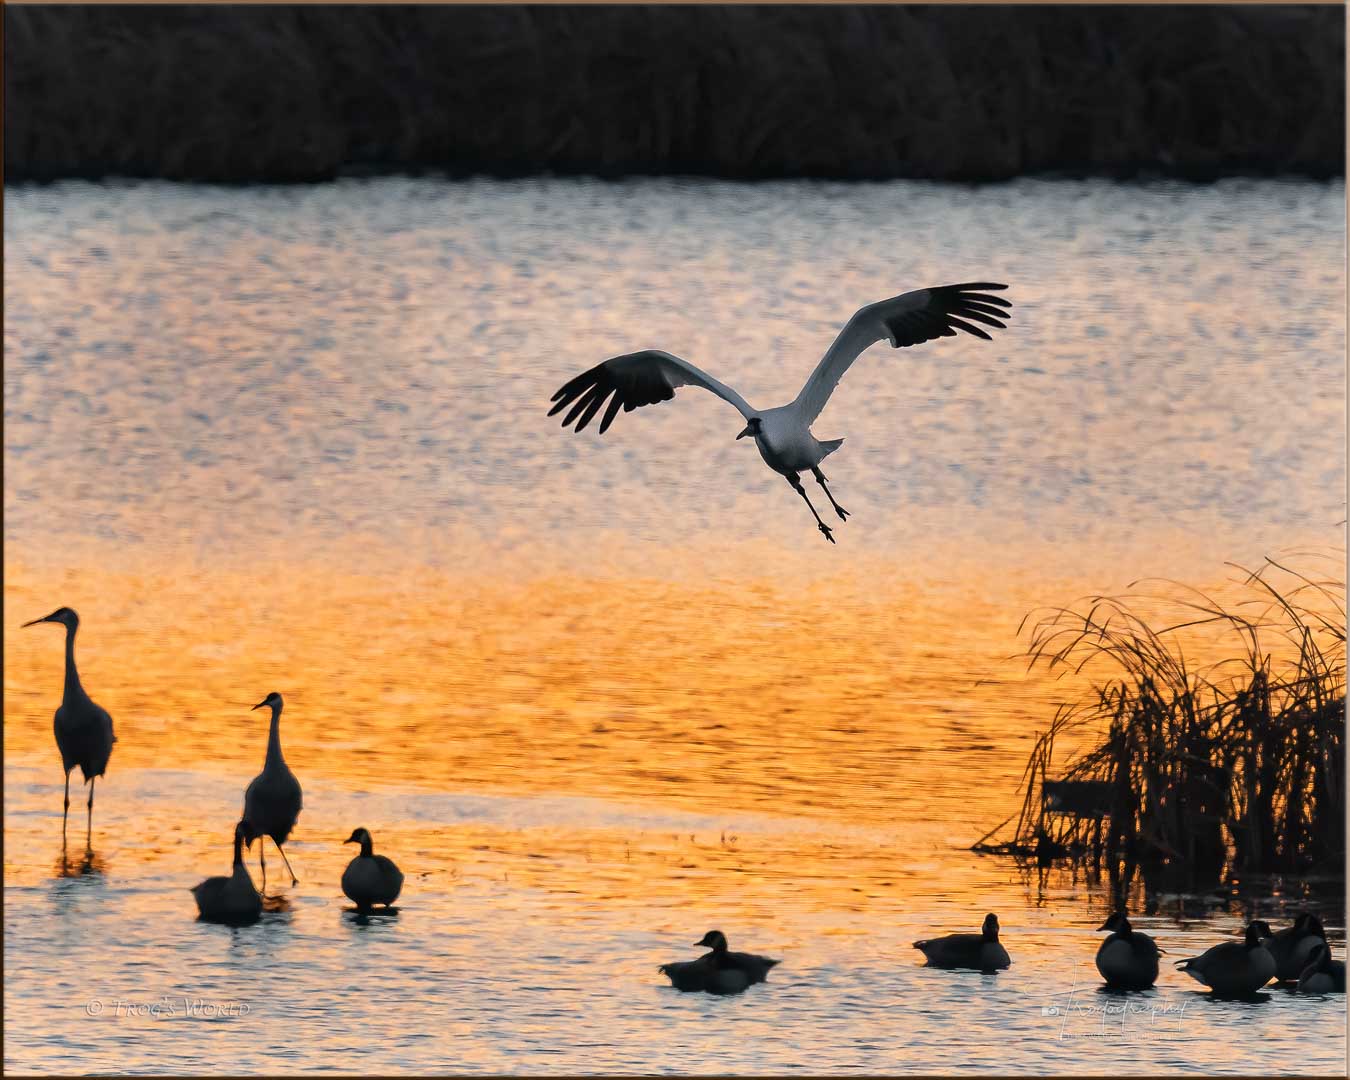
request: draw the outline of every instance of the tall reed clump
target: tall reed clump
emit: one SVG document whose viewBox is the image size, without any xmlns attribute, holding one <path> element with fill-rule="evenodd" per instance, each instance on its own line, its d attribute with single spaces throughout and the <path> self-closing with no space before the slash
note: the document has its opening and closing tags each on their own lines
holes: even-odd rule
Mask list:
<svg viewBox="0 0 1350 1080">
<path fill-rule="evenodd" d="M 1008 839 L 992 841 L 1013 819 L 976 844 L 975 850 L 1092 864 L 1128 881 L 1135 872 L 1194 884 L 1253 874 L 1292 874 L 1307 878 L 1340 876 L 1345 852 L 1345 585 L 1271 560 L 1244 576 L 1237 599 L 1225 602 L 1172 582 L 1160 593 L 1131 590 L 1128 596 L 1090 598 L 1077 606 L 1032 613 L 1023 623 L 1029 664 L 1064 674 L 1106 662 L 1116 669 L 1114 677 L 1058 709 L 1048 730 L 1038 739 L 1023 777 L 1023 805 Z M 1237 656 L 1196 667 L 1187 660 L 1182 644 L 1198 632 L 1209 648 L 1228 640 L 1241 647 Z M 1069 737 L 1082 746 L 1057 778 L 1051 772 L 1056 741 Z"/>
</svg>

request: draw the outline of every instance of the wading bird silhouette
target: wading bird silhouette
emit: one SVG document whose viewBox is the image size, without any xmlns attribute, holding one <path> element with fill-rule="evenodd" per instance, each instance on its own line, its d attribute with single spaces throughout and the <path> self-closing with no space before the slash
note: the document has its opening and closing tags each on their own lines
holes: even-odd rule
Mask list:
<svg viewBox="0 0 1350 1080">
<path fill-rule="evenodd" d="M 62 702 L 54 716 L 54 731 L 65 774 L 65 791 L 63 817 L 63 841 L 65 837 L 70 800 L 69 787 L 70 772 L 78 765 L 89 788 L 87 830 L 87 843 L 92 831 L 92 809 L 94 801 L 94 780 L 105 773 L 115 738 L 112 720 L 108 712 L 91 700 L 82 687 L 75 663 L 74 644 L 79 622 L 78 613 L 67 607 L 61 607 L 47 616 L 22 624 L 26 627 L 48 622 L 62 624 L 65 628 L 65 675 Z"/>
<path fill-rule="evenodd" d="M 966 283 L 912 291 L 859 309 L 848 321 L 792 403 L 767 410 L 754 409 L 737 392 L 681 358 L 660 350 L 647 350 L 613 357 L 570 380 L 553 395 L 550 417 L 571 405 L 561 424 L 582 432 L 609 400 L 598 430 L 603 435 L 621 408 L 625 411 L 670 400 L 679 386 L 693 385 L 710 391 L 736 407 L 748 423 L 736 438 L 752 436 L 766 465 L 783 476 L 808 505 L 822 534 L 834 544 L 832 529 L 819 517 L 798 475 L 809 468 L 842 521 L 850 515 L 835 500 L 818 465 L 842 444 L 843 439 L 818 441 L 809 430 L 844 373 L 869 346 L 884 339 L 897 349 L 942 337 L 955 336 L 957 329 L 986 340 L 993 339 L 974 322 L 1003 329 L 1011 302 L 987 293 L 1008 287 L 997 283 Z"/>
<path fill-rule="evenodd" d="M 292 885 L 298 884 L 283 847 L 302 809 L 301 786 L 284 760 L 279 735 L 279 721 L 283 707 L 283 700 L 280 694 L 273 692 L 251 710 L 270 706 L 271 718 L 264 770 L 246 788 L 241 825 L 244 839 L 250 848 L 254 839 L 259 839 L 262 889 L 265 893 L 265 838 L 271 836 L 292 878 Z"/>
</svg>

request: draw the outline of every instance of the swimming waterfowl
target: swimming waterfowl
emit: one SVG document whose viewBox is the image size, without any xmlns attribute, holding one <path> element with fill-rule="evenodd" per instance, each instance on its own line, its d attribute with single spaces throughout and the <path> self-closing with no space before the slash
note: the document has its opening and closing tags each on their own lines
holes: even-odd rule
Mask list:
<svg viewBox="0 0 1350 1080">
<path fill-rule="evenodd" d="M 1298 992 L 1312 994 L 1345 993 L 1345 962 L 1332 959 L 1330 947 L 1324 940 L 1314 945 L 1309 964 L 1300 975 L 1297 985 Z"/>
<path fill-rule="evenodd" d="M 400 894 L 404 876 L 392 860 L 382 855 L 374 855 L 372 836 L 364 827 L 355 828 L 345 843 L 359 843 L 361 848 L 360 854 L 353 858 L 343 873 L 341 883 L 344 894 L 355 903 L 360 911 L 369 912 L 374 904 L 391 905 Z"/>
<path fill-rule="evenodd" d="M 750 985 L 765 981 L 771 968 L 779 964 L 779 960 L 756 955 L 729 951 L 726 936 L 718 930 L 709 930 L 695 947 L 709 947 L 712 951 L 693 961 L 668 963 L 660 966 L 659 971 L 667 976 L 675 988 L 684 992 L 705 992 L 718 995 L 738 994 Z"/>
<path fill-rule="evenodd" d="M 254 886 L 245 866 L 242 855 L 244 832 L 242 821 L 235 826 L 233 844 L 233 868 L 231 876 L 212 876 L 191 889 L 197 904 L 200 916 L 203 920 L 238 925 L 244 925 L 257 921 L 262 911 L 262 898 Z"/>
<path fill-rule="evenodd" d="M 1276 979 L 1281 982 L 1297 980 L 1312 958 L 1318 945 L 1326 942 L 1325 930 L 1318 916 L 1306 912 L 1298 916 L 1293 925 L 1273 934 L 1266 943 L 1266 947 L 1276 961 Z"/>
<path fill-rule="evenodd" d="M 1271 936 L 1269 925 L 1257 919 L 1248 925 L 1242 942 L 1225 942 L 1211 948 L 1199 956 L 1176 962 L 1176 967 L 1211 989 L 1218 996 L 1244 996 L 1254 993 L 1274 978 L 1276 969 L 1275 960 L 1263 942 Z"/>
<path fill-rule="evenodd" d="M 1096 966 L 1108 986 L 1128 990 L 1143 990 L 1153 986 L 1157 979 L 1159 967 L 1159 950 L 1152 938 L 1133 929 L 1125 911 L 1114 912 L 1097 930 L 1113 932 L 1102 943 L 1096 955 Z"/>
<path fill-rule="evenodd" d="M 282 846 L 286 842 L 302 808 L 301 787 L 283 758 L 279 734 L 279 720 L 283 707 L 283 700 L 280 694 L 273 692 L 251 710 L 268 707 L 272 710 L 264 769 L 246 788 L 242 821 L 246 845 L 250 846 L 254 839 L 260 839 L 260 859 L 263 890 L 266 886 L 264 838 L 270 836 L 276 845 L 292 878 L 292 885 L 298 884 Z"/>
<path fill-rule="evenodd" d="M 923 952 L 929 966 L 951 968 L 970 968 L 987 971 L 1005 968 L 1010 965 L 1010 958 L 999 940 L 999 923 L 995 914 L 991 913 L 985 917 L 980 934 L 954 934 L 939 938 L 916 941 L 913 946 Z"/>
</svg>

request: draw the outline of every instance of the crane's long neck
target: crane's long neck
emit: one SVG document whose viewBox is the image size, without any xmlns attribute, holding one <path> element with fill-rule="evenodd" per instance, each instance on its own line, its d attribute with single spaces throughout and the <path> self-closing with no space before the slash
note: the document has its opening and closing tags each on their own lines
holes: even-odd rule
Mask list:
<svg viewBox="0 0 1350 1080">
<path fill-rule="evenodd" d="M 83 696 L 84 692 L 80 682 L 76 666 L 74 649 L 76 632 L 76 627 L 68 626 L 65 641 L 65 659 L 64 694 L 66 698 Z"/>
<path fill-rule="evenodd" d="M 271 717 L 267 752 L 265 765 L 269 767 L 284 767 L 285 763 L 282 752 L 279 733 L 279 721 L 282 709 L 281 705 L 272 705 L 271 710 Z"/>
</svg>

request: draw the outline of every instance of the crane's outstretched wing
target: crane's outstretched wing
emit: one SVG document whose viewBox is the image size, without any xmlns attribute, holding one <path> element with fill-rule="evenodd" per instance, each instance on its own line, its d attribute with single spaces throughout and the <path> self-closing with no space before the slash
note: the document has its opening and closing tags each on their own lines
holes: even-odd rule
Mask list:
<svg viewBox="0 0 1350 1080">
<path fill-rule="evenodd" d="M 621 407 L 625 411 L 673 399 L 676 387 L 691 385 L 706 389 L 734 405 L 748 421 L 755 413 L 738 393 L 686 361 L 664 351 L 646 350 L 611 358 L 564 384 L 553 396 L 549 417 L 572 405 L 562 422 L 563 428 L 576 421 L 575 430 L 579 432 L 585 428 L 613 393 L 598 430 L 602 434 L 607 430 Z"/>
<path fill-rule="evenodd" d="M 938 337 L 955 336 L 957 329 L 989 341 L 991 336 L 972 322 L 1002 329 L 1009 314 L 1010 301 L 984 293 L 988 290 L 1004 290 L 1007 285 L 995 283 L 966 283 L 912 291 L 862 308 L 853 315 L 819 363 L 794 402 L 808 426 L 820 414 L 840 379 L 859 355 L 875 342 L 888 340 L 895 349 L 918 344 Z"/>
</svg>

